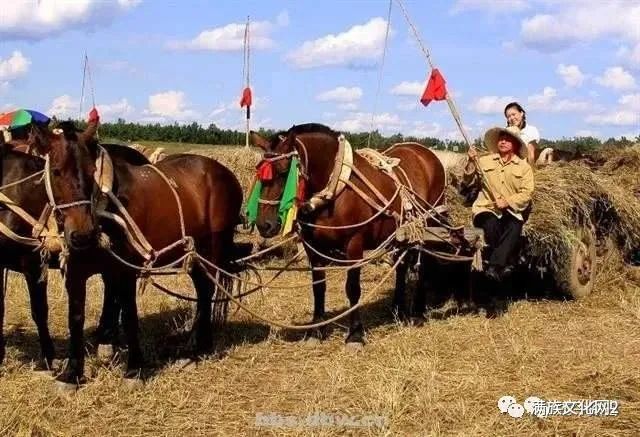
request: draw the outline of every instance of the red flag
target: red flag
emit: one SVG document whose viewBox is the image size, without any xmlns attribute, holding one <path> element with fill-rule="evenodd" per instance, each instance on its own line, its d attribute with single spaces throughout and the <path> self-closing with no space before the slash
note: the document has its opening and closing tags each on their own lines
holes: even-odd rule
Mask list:
<svg viewBox="0 0 640 437">
<path fill-rule="evenodd" d="M 250 87 L 245 87 L 247 88 L 244 88 L 240 102 L 240 106 L 242 107 L 246 106 L 250 107 L 252 104 L 252 93 Z"/>
<path fill-rule="evenodd" d="M 94 107 L 90 112 L 88 122 L 90 123 L 95 122 L 99 122 L 99 115 L 97 109 Z"/>
<path fill-rule="evenodd" d="M 434 68 L 431 73 L 430 77 L 425 90 L 420 100 L 423 105 L 426 106 L 433 100 L 439 101 L 446 99 L 447 92 L 445 84 L 446 84 L 444 77 L 442 76 L 437 68 Z"/>
</svg>

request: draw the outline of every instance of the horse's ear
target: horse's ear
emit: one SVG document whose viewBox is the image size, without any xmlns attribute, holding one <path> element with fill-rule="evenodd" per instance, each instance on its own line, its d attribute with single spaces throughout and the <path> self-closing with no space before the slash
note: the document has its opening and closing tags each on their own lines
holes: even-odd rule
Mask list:
<svg viewBox="0 0 640 437">
<path fill-rule="evenodd" d="M 52 134 L 47 129 L 46 131 L 36 125 L 32 125 L 28 135 L 27 141 L 29 148 L 33 148 L 42 156 L 46 155 L 50 152 L 51 148 L 51 142 L 49 136 L 54 135 L 62 135 L 61 129 L 54 129 Z"/>
<path fill-rule="evenodd" d="M 269 140 L 266 139 L 254 131 L 251 131 L 250 134 L 251 144 L 262 149 L 265 151 L 269 150 L 268 149 L 270 144 Z"/>
<path fill-rule="evenodd" d="M 97 132 L 99 121 L 97 120 L 93 120 L 88 123 L 88 124 L 87 128 L 79 135 L 82 137 L 86 144 L 89 144 L 94 138 Z"/>
</svg>

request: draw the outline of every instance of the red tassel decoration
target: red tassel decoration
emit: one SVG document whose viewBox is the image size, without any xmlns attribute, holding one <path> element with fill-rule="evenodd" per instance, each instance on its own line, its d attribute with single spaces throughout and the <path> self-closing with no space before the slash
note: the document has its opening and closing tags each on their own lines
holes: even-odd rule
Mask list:
<svg viewBox="0 0 640 437">
<path fill-rule="evenodd" d="M 257 172 L 257 176 L 260 181 L 265 182 L 271 181 L 273 178 L 273 167 L 271 161 L 263 161 L 258 167 Z"/>
</svg>

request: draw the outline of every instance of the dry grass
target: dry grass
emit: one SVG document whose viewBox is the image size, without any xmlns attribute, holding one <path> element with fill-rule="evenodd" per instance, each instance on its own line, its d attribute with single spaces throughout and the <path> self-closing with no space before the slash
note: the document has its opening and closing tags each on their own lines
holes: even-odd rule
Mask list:
<svg viewBox="0 0 640 437">
<path fill-rule="evenodd" d="M 182 328 L 190 316 L 191 307 L 150 289 L 139 300 L 143 348 L 154 373 L 143 387 L 130 392 L 122 382 L 120 364 L 104 365 L 92 357 L 87 364 L 88 384 L 73 396 L 59 396 L 52 388 L 51 381 L 35 375 L 29 368 L 31 358 L 37 356 L 38 340 L 30 317 L 26 289 L 20 275 L 9 275 L 5 329 L 8 340 L 8 357 L 0 373 L 0 435 L 303 435 L 481 435 L 637 435 L 640 419 L 640 280 L 631 267 L 624 267 L 614 251 L 603 261 L 593 294 L 578 302 L 555 300 L 521 300 L 512 303 L 505 315 L 492 319 L 471 315 L 431 321 L 421 329 L 398 325 L 389 314 L 391 280 L 375 296 L 368 293 L 380 280 L 388 267 L 370 266 L 363 273 L 364 312 L 368 343 L 362 353 L 349 353 L 343 346 L 344 331 L 337 326 L 327 341 L 313 347 L 284 332 L 274 331 L 241 313 L 234 314 L 223 331 L 218 333 L 217 354 L 183 370 L 173 359 L 186 344 Z M 507 393 L 521 401 L 532 394 L 548 400 L 613 399 L 620 401 L 620 416 L 607 418 L 564 417 L 515 419 L 498 412 L 497 399 Z M 259 428 L 254 426 L 256 414 L 269 412 L 304 417 L 315 412 L 385 416 L 386 428 Z M 300 291 L 271 289 L 246 300 L 249 305 L 275 320 L 298 321 L 310 318 L 311 294 L 305 286 Z M 50 325 L 60 353 L 65 350 L 67 301 L 57 272 L 50 272 Z M 102 300 L 101 282 L 93 277 L 88 294 L 87 330 L 95 326 Z M 327 307 L 338 311 L 346 304 L 340 276 L 329 281 Z M 303 273 L 289 273 L 280 283 L 303 283 L 309 280 Z M 185 278 L 164 279 L 173 288 L 187 288 Z M 256 162 L 246 162 L 247 173 Z"/>
</svg>

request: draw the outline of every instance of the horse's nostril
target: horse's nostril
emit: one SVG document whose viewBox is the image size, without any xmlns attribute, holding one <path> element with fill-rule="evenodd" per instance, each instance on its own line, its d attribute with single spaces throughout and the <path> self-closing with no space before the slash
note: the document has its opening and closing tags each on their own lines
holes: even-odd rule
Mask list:
<svg viewBox="0 0 640 437">
<path fill-rule="evenodd" d="M 70 240 L 72 247 L 76 248 L 80 248 L 80 249 L 89 247 L 95 240 L 96 235 L 94 232 L 84 233 L 75 231 L 70 233 Z"/>
</svg>

